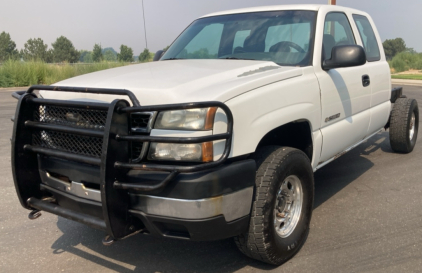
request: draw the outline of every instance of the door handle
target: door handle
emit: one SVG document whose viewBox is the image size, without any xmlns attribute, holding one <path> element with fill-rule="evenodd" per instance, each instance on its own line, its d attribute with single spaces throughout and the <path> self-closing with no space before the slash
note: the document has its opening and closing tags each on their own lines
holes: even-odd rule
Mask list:
<svg viewBox="0 0 422 273">
<path fill-rule="evenodd" d="M 363 75 L 362 77 L 362 81 L 363 87 L 366 87 L 370 85 L 370 79 L 369 75 Z"/>
</svg>

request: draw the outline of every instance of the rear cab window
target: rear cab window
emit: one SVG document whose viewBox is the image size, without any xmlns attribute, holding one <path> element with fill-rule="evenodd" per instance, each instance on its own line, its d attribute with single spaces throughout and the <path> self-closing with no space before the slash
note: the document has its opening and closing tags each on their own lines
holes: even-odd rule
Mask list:
<svg viewBox="0 0 422 273">
<path fill-rule="evenodd" d="M 361 37 L 366 54 L 368 62 L 377 61 L 381 59 L 379 47 L 376 37 L 370 22 L 369 21 L 367 17 L 360 15 L 353 14 L 353 18 L 354 20 L 358 29 L 360 36 Z"/>
</svg>

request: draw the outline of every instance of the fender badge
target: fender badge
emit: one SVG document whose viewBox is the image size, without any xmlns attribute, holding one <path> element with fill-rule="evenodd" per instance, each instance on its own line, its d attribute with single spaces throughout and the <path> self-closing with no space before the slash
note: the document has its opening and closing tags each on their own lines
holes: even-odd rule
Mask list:
<svg viewBox="0 0 422 273">
<path fill-rule="evenodd" d="M 331 121 L 340 117 L 341 114 L 339 112 L 338 114 L 331 116 L 325 119 L 325 121 L 326 123 Z"/>
</svg>

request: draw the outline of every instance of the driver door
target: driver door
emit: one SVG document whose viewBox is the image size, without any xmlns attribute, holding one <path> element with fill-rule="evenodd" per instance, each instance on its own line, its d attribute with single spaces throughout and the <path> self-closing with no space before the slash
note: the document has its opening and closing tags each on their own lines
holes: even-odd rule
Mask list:
<svg viewBox="0 0 422 273">
<path fill-rule="evenodd" d="M 326 161 L 362 140 L 366 136 L 370 120 L 370 114 L 369 110 L 370 106 L 371 87 L 363 85 L 363 77 L 369 74 L 369 70 L 366 64 L 362 66 L 332 69 L 325 72 L 321 67 L 316 68 L 316 74 L 319 81 L 321 92 L 321 105 L 322 109 L 321 126 L 321 131 L 323 138 L 323 145 L 319 162 Z M 325 17 L 323 39 L 322 61 L 331 58 L 331 51 L 334 46 L 345 45 L 356 45 L 355 35 L 350 23 L 351 16 L 341 12 L 328 12 Z"/>
</svg>

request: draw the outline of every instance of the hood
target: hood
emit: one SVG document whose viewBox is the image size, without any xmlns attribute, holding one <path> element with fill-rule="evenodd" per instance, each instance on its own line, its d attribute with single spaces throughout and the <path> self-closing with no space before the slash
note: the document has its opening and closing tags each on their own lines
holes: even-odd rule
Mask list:
<svg viewBox="0 0 422 273">
<path fill-rule="evenodd" d="M 64 86 L 125 89 L 132 91 L 138 99 L 141 105 L 150 105 L 207 101 L 219 101 L 224 102 L 241 94 L 271 83 L 302 75 L 302 69 L 298 67 L 282 67 L 272 62 L 241 60 L 171 60 L 131 65 L 87 74 L 62 81 L 53 85 L 58 86 Z M 91 100 L 108 102 L 121 97 L 116 96 L 93 94 L 71 93 L 45 91 L 41 93 L 44 98 L 75 100 Z"/>
</svg>

